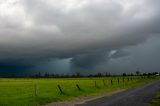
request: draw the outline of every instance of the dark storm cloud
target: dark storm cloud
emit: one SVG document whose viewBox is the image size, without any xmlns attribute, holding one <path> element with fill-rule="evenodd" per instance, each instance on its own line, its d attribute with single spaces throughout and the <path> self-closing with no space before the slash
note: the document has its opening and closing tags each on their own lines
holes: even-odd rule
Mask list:
<svg viewBox="0 0 160 106">
<path fill-rule="evenodd" d="M 153 72 L 157 71 L 160 72 L 160 64 L 159 66 L 160 60 L 160 54 L 159 56 L 160 50 L 160 36 L 158 35 L 159 36 L 155 36 L 148 39 L 145 43 L 123 49 L 123 51 L 126 51 L 128 55 L 127 55 L 123 57 L 116 58 L 112 58 L 107 64 L 105 63 L 102 65 L 97 67 L 98 70 L 98 68 L 104 70 L 102 71 L 106 70 L 113 73 L 122 73 L 120 72 L 134 73 L 138 70 L 142 72 Z"/>
<path fill-rule="evenodd" d="M 102 62 L 107 61 L 107 54 L 103 53 L 99 54 L 101 53 L 96 54 L 92 53 L 93 54 L 89 53 L 91 54 L 77 55 L 73 57 L 72 56 L 71 62 L 72 68 L 81 68 L 90 69 Z"/>
<path fill-rule="evenodd" d="M 28 67 L 40 64 L 44 62 L 49 61 L 52 59 L 62 59 L 71 58 L 71 65 L 76 68 L 76 67 L 85 68 L 92 68 L 98 64 L 104 63 L 113 58 L 123 57 L 128 54 L 120 52 L 123 48 L 131 46 L 137 45 L 146 41 L 149 36 L 153 36 L 160 33 L 160 10 L 159 6 L 160 2 L 159 0 L 143 0 L 139 1 L 117 0 L 108 1 L 110 0 L 2 0 L 0 4 L 0 59 L 1 67 L 9 66 L 1 64 L 4 62 L 9 65 L 16 64 L 21 67 L 29 64 Z"/>
</svg>

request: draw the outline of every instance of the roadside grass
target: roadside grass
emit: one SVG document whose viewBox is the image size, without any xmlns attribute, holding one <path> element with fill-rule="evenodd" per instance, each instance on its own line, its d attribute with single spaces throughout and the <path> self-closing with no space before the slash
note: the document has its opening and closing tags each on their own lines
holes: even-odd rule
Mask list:
<svg viewBox="0 0 160 106">
<path fill-rule="evenodd" d="M 151 106 L 160 106 L 160 91 L 153 100 L 152 99 Z"/>
<path fill-rule="evenodd" d="M 0 106 L 34 106 L 43 105 L 52 102 L 63 101 L 70 100 L 77 97 L 82 97 L 91 95 L 95 95 L 101 92 L 112 91 L 118 89 L 125 89 L 138 86 L 138 85 L 152 81 L 154 79 L 141 78 L 141 77 L 125 77 L 124 83 L 122 77 L 109 77 L 103 78 L 105 77 L 101 78 L 61 78 L 57 79 L 51 78 L 28 79 L 23 78 L 9 79 L 1 78 L 0 81 Z M 60 85 L 61 88 L 63 92 L 61 94 L 58 88 L 57 85 Z M 37 95 L 35 95 L 35 83 L 37 86 Z M 80 89 L 79 91 L 75 84 L 79 84 Z M 111 83 L 111 79 L 113 83 L 112 85 Z M 118 80 L 119 78 L 119 82 L 118 84 Z M 96 80 L 96 84 L 95 86 L 95 82 Z M 129 82 L 128 79 L 128 78 L 129 78 Z M 104 84 L 105 81 L 105 86 Z"/>
</svg>

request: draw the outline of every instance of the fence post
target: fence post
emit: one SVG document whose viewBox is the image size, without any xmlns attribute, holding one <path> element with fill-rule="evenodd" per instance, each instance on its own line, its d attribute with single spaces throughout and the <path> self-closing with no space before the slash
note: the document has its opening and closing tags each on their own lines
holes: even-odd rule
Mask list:
<svg viewBox="0 0 160 106">
<path fill-rule="evenodd" d="M 95 88 L 97 88 L 97 84 L 95 79 Z"/>
<path fill-rule="evenodd" d="M 104 87 L 106 85 L 105 82 L 105 80 L 103 80 Z"/>
<path fill-rule="evenodd" d="M 38 92 L 37 85 L 36 82 L 34 86 L 35 96 L 37 96 Z"/>
<path fill-rule="evenodd" d="M 76 84 L 77 87 L 79 91 L 81 90 L 78 84 Z"/>
<path fill-rule="evenodd" d="M 61 89 L 60 85 L 57 85 L 59 89 L 61 94 L 63 93 L 62 89 Z"/>
<path fill-rule="evenodd" d="M 119 83 L 119 77 L 118 79 L 118 85 Z"/>
<path fill-rule="evenodd" d="M 111 85 L 113 85 L 113 81 L 111 79 Z"/>
<path fill-rule="evenodd" d="M 123 77 L 123 81 L 124 83 L 124 79 Z"/>
</svg>

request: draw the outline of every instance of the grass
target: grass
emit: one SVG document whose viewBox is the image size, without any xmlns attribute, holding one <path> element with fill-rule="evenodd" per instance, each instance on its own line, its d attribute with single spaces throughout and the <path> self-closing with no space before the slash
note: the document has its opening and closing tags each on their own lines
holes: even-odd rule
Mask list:
<svg viewBox="0 0 160 106">
<path fill-rule="evenodd" d="M 72 78 L 64 79 L 66 78 L 56 79 L 52 78 L 44 79 L 26 79 L 22 78 L 16 79 L 7 79 L 1 78 L 0 81 L 0 106 L 34 106 L 46 104 L 52 102 L 62 101 L 69 100 L 73 99 L 73 98 L 97 94 L 101 92 L 114 90 L 119 89 L 129 88 L 137 86 L 137 85 L 151 81 L 151 79 L 135 79 L 128 81 L 126 78 L 124 83 L 121 77 L 120 79 L 120 83 L 118 85 L 117 77 L 108 77 L 106 78 Z M 60 85 L 62 90 L 65 93 L 61 94 L 57 86 L 58 85 Z M 37 86 L 37 96 L 35 96 L 35 83 Z M 77 87 L 76 88 L 76 84 L 78 84 L 81 90 L 79 91 Z M 111 83 L 111 78 L 113 81 L 113 86 Z M 106 85 L 104 86 L 103 80 L 104 80 Z M 96 82 L 97 86 L 96 88 L 95 86 L 95 80 Z"/>
<path fill-rule="evenodd" d="M 160 106 L 160 91 L 153 100 L 152 99 L 151 106 Z"/>
</svg>

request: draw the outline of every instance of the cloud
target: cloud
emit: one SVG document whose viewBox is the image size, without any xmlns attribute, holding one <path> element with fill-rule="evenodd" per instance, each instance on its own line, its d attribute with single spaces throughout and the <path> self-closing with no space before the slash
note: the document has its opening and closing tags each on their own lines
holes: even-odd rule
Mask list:
<svg viewBox="0 0 160 106">
<path fill-rule="evenodd" d="M 114 73 L 120 73 L 125 72 L 130 73 L 134 73 L 138 70 L 142 72 L 159 72 L 160 68 L 159 64 L 160 60 L 159 51 L 160 53 L 160 39 L 159 34 L 158 36 L 154 36 L 150 38 L 144 43 L 134 46 L 123 49 L 123 51 L 126 51 L 128 55 L 121 57 L 117 58 L 113 58 L 108 61 L 108 63 L 104 63 L 103 65 L 97 67 L 97 69 L 103 69 L 101 70 L 106 71 Z"/>
<path fill-rule="evenodd" d="M 106 62 L 108 57 L 107 57 L 106 53 L 103 53 L 99 54 L 101 53 L 95 54 L 96 53 L 92 54 L 94 53 L 91 54 L 77 55 L 73 57 L 72 56 L 71 62 L 72 68 L 79 68 L 90 69 L 94 67 L 94 66 L 99 64 L 100 63 L 105 61 Z"/>
<path fill-rule="evenodd" d="M 160 2 L 157 0 L 143 0 L 139 1 L 115 0 L 110 1 L 102 0 L 44 0 L 1 0 L 0 5 L 0 61 L 1 65 L 4 61 L 10 65 L 16 63 L 20 65 L 17 66 L 23 66 L 23 64 L 18 63 L 30 64 L 32 66 L 48 61 L 52 59 L 64 59 L 71 58 L 71 64 L 75 67 L 87 68 L 91 68 L 102 62 L 107 62 L 109 59 L 117 57 L 123 57 L 124 54 L 118 55 L 120 50 L 127 47 L 137 45 L 146 41 L 149 37 L 160 33 L 160 10 L 159 6 Z M 109 53 L 114 50 L 118 50 L 113 56 L 109 57 Z"/>
</svg>

